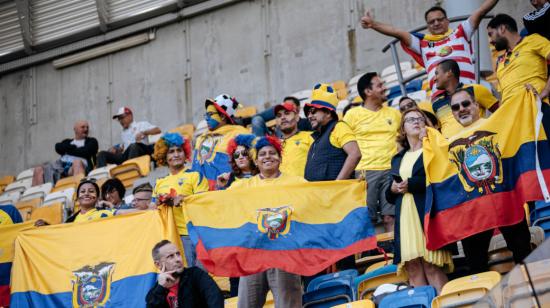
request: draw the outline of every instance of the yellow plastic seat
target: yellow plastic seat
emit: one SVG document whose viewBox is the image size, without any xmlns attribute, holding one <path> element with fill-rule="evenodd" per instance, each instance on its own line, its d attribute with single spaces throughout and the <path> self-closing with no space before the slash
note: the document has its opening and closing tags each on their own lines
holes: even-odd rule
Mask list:
<svg viewBox="0 0 550 308">
<path fill-rule="evenodd" d="M 185 124 L 169 130 L 169 132 L 176 132 L 189 139 L 192 139 L 195 131 L 195 126 L 192 124 Z"/>
<path fill-rule="evenodd" d="M 58 224 L 63 223 L 64 219 L 64 207 L 62 202 L 58 202 L 45 206 L 36 208 L 31 212 L 30 219 L 35 220 L 42 219 L 51 225 L 54 224 Z"/>
<path fill-rule="evenodd" d="M 339 100 L 343 100 L 347 98 L 348 94 L 348 90 L 345 81 L 341 80 L 340 80 L 333 82 L 332 85 L 337 94 L 337 96 Z"/>
<path fill-rule="evenodd" d="M 254 106 L 247 106 L 249 107 L 245 107 L 236 109 L 235 114 L 236 118 L 237 117 L 245 118 L 252 117 L 257 114 L 257 108 Z"/>
<path fill-rule="evenodd" d="M 2 193 L 7 185 L 8 185 L 15 181 L 15 176 L 11 175 L 7 175 L 0 178 L 0 193 Z"/>
<path fill-rule="evenodd" d="M 55 192 L 64 190 L 69 188 L 73 188 L 76 192 L 76 190 L 80 182 L 84 177 L 84 174 L 79 174 L 67 177 L 58 180 L 51 192 Z"/>
<path fill-rule="evenodd" d="M 232 297 L 224 300 L 224 307 L 227 308 L 237 308 L 238 306 L 238 297 Z M 269 291 L 266 297 L 266 301 L 263 307 L 266 308 L 271 308 L 275 307 L 273 295 L 271 291 Z"/>
<path fill-rule="evenodd" d="M 126 188 L 130 188 L 137 179 L 148 175 L 150 171 L 150 165 L 151 159 L 149 155 L 144 155 L 126 161 L 120 165 L 113 168 L 110 171 L 111 176 L 119 179 L 123 183 Z"/>
<path fill-rule="evenodd" d="M 502 276 L 497 272 L 493 271 L 489 271 L 452 280 L 443 286 L 442 290 L 440 295 L 433 299 L 432 303 L 432 307 L 445 307 L 449 306 L 458 307 L 456 306 L 464 307 L 471 306 L 487 294 L 494 286 L 500 282 Z"/>
<path fill-rule="evenodd" d="M 17 202 L 15 206 L 19 211 L 22 217 L 23 221 L 26 221 L 31 219 L 32 212 L 37 208 L 40 207 L 42 200 L 41 198 L 36 198 L 34 199 Z"/>
<path fill-rule="evenodd" d="M 226 277 L 212 276 L 212 278 L 216 283 L 220 289 L 221 291 L 225 291 L 229 292 L 230 288 L 230 284 L 229 279 L 230 278 Z"/>
<path fill-rule="evenodd" d="M 387 262 L 386 260 L 377 262 L 368 266 L 365 272 L 365 273 L 370 272 L 387 265 L 392 264 L 393 258 L 388 258 Z"/>
<path fill-rule="evenodd" d="M 359 300 L 368 299 L 372 297 L 372 295 L 378 286 L 389 283 L 392 284 L 405 283 L 409 280 L 403 270 L 399 274 L 393 273 L 383 274 L 363 281 L 358 284 L 357 289 L 357 299 Z"/>
<path fill-rule="evenodd" d="M 335 306 L 332 307 L 334 308 L 375 308 L 375 305 L 373 301 L 366 299 L 362 300 L 360 300 L 348 303 L 342 304 Z"/>
</svg>

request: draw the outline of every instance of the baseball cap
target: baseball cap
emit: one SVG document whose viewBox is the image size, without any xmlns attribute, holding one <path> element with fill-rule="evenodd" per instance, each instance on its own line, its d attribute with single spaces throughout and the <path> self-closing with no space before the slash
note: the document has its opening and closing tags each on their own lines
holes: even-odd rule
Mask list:
<svg viewBox="0 0 550 308">
<path fill-rule="evenodd" d="M 130 108 L 126 107 L 120 107 L 115 115 L 113 115 L 112 119 L 116 119 L 121 116 L 129 114 L 132 114 L 132 112 Z"/>
<path fill-rule="evenodd" d="M 280 110 L 284 109 L 288 111 L 292 111 L 293 112 L 298 113 L 297 106 L 292 102 L 285 102 L 275 106 L 274 109 L 275 114 L 277 114 Z"/>
</svg>

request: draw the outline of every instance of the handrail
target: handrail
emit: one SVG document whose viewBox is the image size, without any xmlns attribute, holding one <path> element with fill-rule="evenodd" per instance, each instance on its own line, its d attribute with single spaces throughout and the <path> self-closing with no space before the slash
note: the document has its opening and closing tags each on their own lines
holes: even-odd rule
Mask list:
<svg viewBox="0 0 550 308">
<path fill-rule="evenodd" d="M 406 78 L 403 77 L 403 73 L 401 69 L 400 62 L 397 50 L 396 45 L 400 40 L 398 39 L 394 39 L 384 47 L 381 52 L 385 53 L 389 49 L 391 49 L 392 58 L 395 67 L 402 96 L 408 95 L 407 93 L 405 85 L 409 82 L 428 73 L 425 70 L 417 73 L 413 75 Z M 473 34 L 474 58 L 474 62 L 475 74 L 476 82 L 479 83 L 480 77 L 479 33 L 478 29 L 476 29 Z M 471 15 L 464 15 L 460 16 L 449 18 L 449 22 L 457 22 L 462 21 L 468 19 Z M 427 29 L 427 25 L 423 25 L 412 29 L 408 33 L 421 31 Z M 488 19 L 493 18 L 493 15 L 485 15 L 482 19 Z"/>
</svg>

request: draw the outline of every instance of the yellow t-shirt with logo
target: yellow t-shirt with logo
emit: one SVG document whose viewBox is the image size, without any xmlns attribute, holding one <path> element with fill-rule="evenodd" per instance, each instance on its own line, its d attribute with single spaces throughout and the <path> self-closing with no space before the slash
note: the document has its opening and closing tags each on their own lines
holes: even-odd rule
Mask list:
<svg viewBox="0 0 550 308">
<path fill-rule="evenodd" d="M 114 215 L 114 211 L 113 210 L 105 209 L 99 210 L 94 208 L 90 210 L 83 214 L 81 211 L 76 217 L 75 216 L 74 223 L 79 222 L 97 220 L 103 218 L 110 217 Z"/>
<path fill-rule="evenodd" d="M 173 175 L 171 174 L 163 178 L 157 179 L 154 191 L 152 197 L 156 199 L 160 195 L 165 194 L 169 194 L 171 189 L 174 189 L 178 195 L 186 196 L 194 194 L 208 191 L 209 189 L 208 183 L 205 177 L 201 176 L 198 172 L 187 170 L 189 169 L 184 169 Z M 180 235 L 189 235 L 186 226 L 188 220 L 181 206 L 173 208 L 174 218 L 178 231 Z"/>
<path fill-rule="evenodd" d="M 537 34 L 532 34 L 523 38 L 519 44 L 510 52 L 498 58 L 496 72 L 499 84 L 499 88 L 502 95 L 502 103 L 505 104 L 516 92 L 525 90 L 525 84 L 529 83 L 540 93 L 544 88 L 548 80 L 547 63 L 547 59 L 550 55 L 550 41 L 543 37 Z"/>
<path fill-rule="evenodd" d="M 344 120 L 351 128 L 355 134 L 362 156 L 361 160 L 355 170 L 386 170 L 391 168 L 391 159 L 396 152 L 397 148 L 397 144 L 396 139 L 401 119 L 401 115 L 399 111 L 391 107 L 383 106 L 379 111 L 372 111 L 366 108 L 362 107 L 353 108 L 346 113 Z"/>
<path fill-rule="evenodd" d="M 346 143 L 353 141 L 357 141 L 356 136 L 349 124 L 344 121 L 339 121 L 335 126 L 330 136 L 329 135 L 329 140 L 332 145 L 337 148 L 343 148 Z"/>
<path fill-rule="evenodd" d="M 313 139 L 310 132 L 301 131 L 289 138 L 282 141 L 282 161 L 280 167 L 281 172 L 285 174 L 294 175 L 302 177 L 304 176 L 306 162 L 309 149 L 314 140 Z"/>
<path fill-rule="evenodd" d="M 258 187 L 262 186 L 275 185 L 279 185 L 299 183 L 303 183 L 307 182 L 303 177 L 282 173 L 279 177 L 271 179 L 262 179 L 259 174 L 250 178 L 246 179 L 242 179 L 238 182 L 234 182 L 228 189 L 229 190 L 237 189 Z"/>
<path fill-rule="evenodd" d="M 450 105 L 451 97 L 446 93 L 434 98 L 433 104 L 433 108 L 437 117 L 441 124 L 441 131 L 444 137 L 448 138 L 457 134 L 463 130 L 463 126 L 454 118 Z M 462 87 L 465 88 L 472 88 L 475 99 L 479 103 L 480 116 L 484 116 L 486 111 L 499 101 L 487 88 L 479 84 L 469 84 Z"/>
</svg>

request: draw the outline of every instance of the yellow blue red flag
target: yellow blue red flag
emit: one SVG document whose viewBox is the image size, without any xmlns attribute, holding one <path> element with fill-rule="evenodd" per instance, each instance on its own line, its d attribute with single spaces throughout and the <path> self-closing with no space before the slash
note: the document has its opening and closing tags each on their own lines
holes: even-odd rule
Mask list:
<svg viewBox="0 0 550 308">
<path fill-rule="evenodd" d="M 424 224 L 428 249 L 437 249 L 445 245 L 486 230 L 518 223 L 525 218 L 523 204 L 528 201 L 550 199 L 548 188 L 550 181 L 550 144 L 547 138 L 550 127 L 550 105 L 540 102 L 532 93 L 524 91 L 502 106 L 487 119 L 479 120 L 459 134 L 447 140 L 433 129 L 428 129 L 428 139 L 423 142 L 424 158 L 427 180 L 426 214 Z"/>
<path fill-rule="evenodd" d="M 16 307 L 145 307 L 145 295 L 156 282 L 156 270 L 150 252 L 157 242 L 166 239 L 181 247 L 179 239 L 169 209 L 163 211 L 148 211 L 117 216 L 94 221 L 55 225 L 20 232 L 15 242 L 15 255 L 13 266 L 11 288 L 11 306 Z"/>
<path fill-rule="evenodd" d="M 191 196 L 185 199 L 185 209 L 190 219 L 188 229 L 191 237 L 197 246 L 197 257 L 208 270 L 215 275 L 230 277 L 248 275 L 264 271 L 270 268 L 277 268 L 293 273 L 304 275 L 316 274 L 342 258 L 359 252 L 376 248 L 376 240 L 365 203 L 366 197 L 365 183 L 354 180 L 342 181 L 316 182 L 249 188 L 205 193 Z"/>
<path fill-rule="evenodd" d="M 29 229 L 34 227 L 34 221 L 29 221 L 29 222 L 13 224 L 0 225 L 0 297 L 0 307 L 6 307 L 10 305 L 10 275 L 14 253 L 14 242 L 19 232 Z"/>
</svg>

